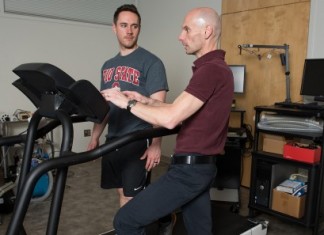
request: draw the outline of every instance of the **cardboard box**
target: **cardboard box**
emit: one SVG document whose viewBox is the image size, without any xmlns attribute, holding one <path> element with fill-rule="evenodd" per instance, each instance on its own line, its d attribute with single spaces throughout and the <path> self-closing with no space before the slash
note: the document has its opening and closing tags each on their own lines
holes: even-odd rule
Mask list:
<svg viewBox="0 0 324 235">
<path fill-rule="evenodd" d="M 263 136 L 263 146 L 262 150 L 268 152 L 280 154 L 283 154 L 283 149 L 284 145 L 288 142 L 284 137 L 280 136 L 265 134 Z"/>
<path fill-rule="evenodd" d="M 318 146 L 315 148 L 308 148 L 301 144 L 297 144 L 289 143 L 284 145 L 284 150 L 283 154 L 284 158 L 292 159 L 293 160 L 305 162 L 310 163 L 315 163 L 320 161 L 321 153 L 321 148 L 322 147 Z"/>
<path fill-rule="evenodd" d="M 304 215 L 305 205 L 305 201 L 306 195 L 304 195 L 300 197 L 292 196 L 292 195 L 285 192 L 281 192 L 276 190 L 277 189 L 273 189 L 272 202 L 272 210 L 280 212 L 291 216 L 297 218 L 302 218 Z"/>
</svg>

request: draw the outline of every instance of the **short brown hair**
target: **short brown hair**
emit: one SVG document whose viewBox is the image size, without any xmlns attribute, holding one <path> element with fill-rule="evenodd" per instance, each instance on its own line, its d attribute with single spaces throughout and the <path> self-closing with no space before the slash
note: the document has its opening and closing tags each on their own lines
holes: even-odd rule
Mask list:
<svg viewBox="0 0 324 235">
<path fill-rule="evenodd" d="M 141 17 L 135 5 L 131 4 L 125 4 L 116 9 L 115 13 L 114 14 L 114 24 L 116 24 L 118 19 L 119 14 L 124 11 L 128 11 L 133 13 L 137 15 L 139 19 L 139 25 L 141 25 Z"/>
</svg>

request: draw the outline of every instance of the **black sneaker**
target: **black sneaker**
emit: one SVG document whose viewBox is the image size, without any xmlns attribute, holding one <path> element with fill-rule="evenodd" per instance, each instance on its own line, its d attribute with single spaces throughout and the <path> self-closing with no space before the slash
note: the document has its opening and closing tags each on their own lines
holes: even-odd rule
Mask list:
<svg viewBox="0 0 324 235">
<path fill-rule="evenodd" d="M 163 223 L 159 223 L 159 235 L 172 235 L 172 232 L 174 227 L 176 223 L 176 215 L 177 214 L 173 213 L 171 215 L 171 221 L 169 222 Z"/>
</svg>

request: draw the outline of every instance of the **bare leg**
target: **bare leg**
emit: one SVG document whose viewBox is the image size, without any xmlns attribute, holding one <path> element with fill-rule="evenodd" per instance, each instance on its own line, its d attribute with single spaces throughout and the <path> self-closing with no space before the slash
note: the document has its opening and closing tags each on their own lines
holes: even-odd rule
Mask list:
<svg viewBox="0 0 324 235">
<path fill-rule="evenodd" d="M 122 188 L 118 188 L 117 191 L 119 195 L 120 208 L 121 207 L 123 206 L 130 201 L 133 197 L 126 197 L 123 192 L 123 189 Z"/>
</svg>

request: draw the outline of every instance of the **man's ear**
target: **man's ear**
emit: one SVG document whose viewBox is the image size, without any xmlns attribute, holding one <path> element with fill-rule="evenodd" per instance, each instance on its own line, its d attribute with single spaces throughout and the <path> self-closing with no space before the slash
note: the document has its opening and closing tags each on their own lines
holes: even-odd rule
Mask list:
<svg viewBox="0 0 324 235">
<path fill-rule="evenodd" d="M 116 26 L 113 22 L 112 28 L 114 33 L 116 34 Z"/>
<path fill-rule="evenodd" d="M 213 28 L 209 25 L 207 25 L 205 29 L 205 39 L 206 39 L 210 38 L 213 33 Z"/>
</svg>

